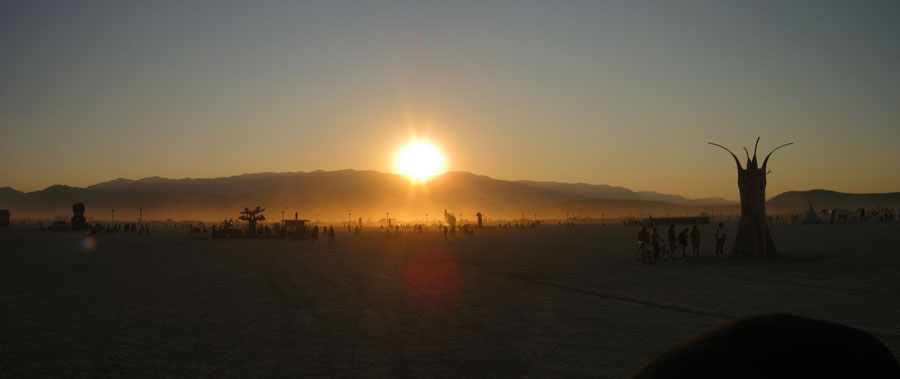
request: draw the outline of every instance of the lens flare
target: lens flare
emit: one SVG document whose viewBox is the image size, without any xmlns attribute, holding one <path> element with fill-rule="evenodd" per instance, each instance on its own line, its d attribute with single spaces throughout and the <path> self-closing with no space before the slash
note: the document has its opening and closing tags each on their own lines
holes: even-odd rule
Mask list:
<svg viewBox="0 0 900 379">
<path fill-rule="evenodd" d="M 96 250 L 96 238 L 90 235 L 86 235 L 83 239 L 81 244 L 83 249 L 89 252 L 95 252 Z"/>
<path fill-rule="evenodd" d="M 461 295 L 463 280 L 462 272 L 459 264 L 455 257 L 438 246 L 427 246 L 415 252 L 406 265 L 403 276 L 404 291 L 408 306 L 416 310 L 423 316 L 430 318 L 442 318 L 447 316 L 457 308 Z"/>
</svg>

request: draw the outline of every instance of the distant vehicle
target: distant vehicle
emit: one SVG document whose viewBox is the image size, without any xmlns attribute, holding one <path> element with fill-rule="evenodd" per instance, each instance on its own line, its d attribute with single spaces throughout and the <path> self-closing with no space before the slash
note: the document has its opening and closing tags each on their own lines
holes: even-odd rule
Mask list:
<svg viewBox="0 0 900 379">
<path fill-rule="evenodd" d="M 68 230 L 68 226 L 66 222 L 62 220 L 58 220 L 54 221 L 50 228 L 51 230 L 60 231 L 64 231 Z"/>
</svg>

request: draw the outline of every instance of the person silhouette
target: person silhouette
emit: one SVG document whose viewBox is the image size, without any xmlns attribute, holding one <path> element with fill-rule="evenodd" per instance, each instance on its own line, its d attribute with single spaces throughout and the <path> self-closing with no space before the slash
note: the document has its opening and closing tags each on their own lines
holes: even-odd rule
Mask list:
<svg viewBox="0 0 900 379">
<path fill-rule="evenodd" d="M 716 244 L 716 248 L 715 255 L 724 255 L 724 248 L 726 236 L 726 233 L 724 229 L 724 224 L 720 222 L 717 229 L 715 233 Z"/>
<path fill-rule="evenodd" d="M 690 237 L 692 245 L 692 252 L 695 257 L 700 255 L 700 245 L 701 235 L 697 225 L 693 225 L 693 227 L 690 233 Z"/>
<path fill-rule="evenodd" d="M 675 230 L 675 226 L 676 225 L 672 224 L 669 229 L 667 233 L 667 238 L 672 257 L 674 258 L 674 254 L 677 246 L 677 239 Z"/>
<path fill-rule="evenodd" d="M 689 229 L 685 228 L 679 233 L 678 238 L 678 242 L 682 250 L 682 258 L 686 258 L 686 248 L 688 244 L 688 239 Z"/>
<path fill-rule="evenodd" d="M 646 226 L 643 226 L 641 230 L 638 234 L 638 240 L 640 252 L 641 256 L 640 257 L 642 263 L 648 263 L 652 261 L 649 258 L 649 253 L 647 250 L 649 246 L 650 240 L 650 235 L 648 231 Z"/>
</svg>

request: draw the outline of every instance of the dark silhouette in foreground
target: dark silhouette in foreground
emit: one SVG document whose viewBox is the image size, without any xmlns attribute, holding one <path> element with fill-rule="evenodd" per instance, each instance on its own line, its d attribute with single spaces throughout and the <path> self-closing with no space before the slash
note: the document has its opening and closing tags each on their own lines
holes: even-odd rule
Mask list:
<svg viewBox="0 0 900 379">
<path fill-rule="evenodd" d="M 760 167 L 757 160 L 758 137 L 752 159 L 749 154 L 748 150 L 744 148 L 747 158 L 746 169 L 742 166 L 736 155 L 724 146 L 712 142 L 708 143 L 719 147 L 729 152 L 735 160 L 738 172 L 738 179 L 741 207 L 741 216 L 735 240 L 731 250 L 732 255 L 739 257 L 752 256 L 762 257 L 777 254 L 766 220 L 766 205 L 765 192 L 768 160 L 773 153 L 782 147 L 794 144 L 788 143 L 777 147 L 768 154 Z"/>
<path fill-rule="evenodd" d="M 785 314 L 760 314 L 738 318 L 724 323 L 672 346 L 649 361 L 635 373 L 634 378 L 818 378 L 829 377 L 856 378 L 900 378 L 900 367 L 890 350 L 876 338 L 865 332 L 838 324 Z"/>
</svg>

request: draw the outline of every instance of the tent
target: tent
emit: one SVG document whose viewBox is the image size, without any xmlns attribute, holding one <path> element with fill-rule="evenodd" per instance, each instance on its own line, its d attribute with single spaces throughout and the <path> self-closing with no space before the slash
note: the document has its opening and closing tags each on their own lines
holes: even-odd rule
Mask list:
<svg viewBox="0 0 900 379">
<path fill-rule="evenodd" d="M 821 219 L 815 211 L 811 203 L 809 209 L 807 212 L 805 216 L 801 221 L 802 224 L 822 224 L 822 220 Z"/>
</svg>

